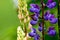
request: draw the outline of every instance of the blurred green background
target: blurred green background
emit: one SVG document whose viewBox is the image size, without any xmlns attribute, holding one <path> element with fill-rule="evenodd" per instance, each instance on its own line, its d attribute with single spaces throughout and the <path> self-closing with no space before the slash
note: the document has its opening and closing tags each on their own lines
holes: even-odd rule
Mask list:
<svg viewBox="0 0 60 40">
<path fill-rule="evenodd" d="M 17 8 L 14 4 L 13 0 L 0 0 L 0 40 L 17 40 L 17 28 L 20 23 L 19 24 L 19 20 L 17 14 Z M 59 34 L 58 29 L 58 23 L 54 25 L 57 32 L 57 35 L 55 37 L 51 37 L 47 35 L 45 35 L 45 40 L 58 40 L 58 32 Z M 58 11 L 57 7 L 58 9 L 58 0 L 54 0 L 57 2 L 57 6 L 53 9 L 49 9 L 52 13 L 54 13 L 55 17 L 57 17 Z M 26 0 L 28 4 L 28 11 L 29 9 L 30 5 L 29 7 L 30 3 L 35 3 L 40 5 L 40 0 L 35 0 L 35 2 L 32 1 L 34 0 Z M 46 24 L 45 22 L 46 28 L 50 25 L 53 25 L 48 22 Z M 47 1 L 48 0 L 44 0 L 45 4 Z M 48 8 L 45 8 L 45 11 L 48 10 Z M 31 12 L 30 14 L 32 14 Z M 41 12 L 41 14 L 42 14 L 42 13 Z M 48 25 L 47 26 L 47 24 L 48 24 Z M 35 27 L 36 29 L 36 26 Z M 31 40 L 31 39 L 30 38 L 30 40 Z"/>
<path fill-rule="evenodd" d="M 19 24 L 19 22 L 17 14 L 17 10 L 14 4 L 13 0 L 0 0 L 0 40 L 17 40 L 17 28 Z"/>
</svg>

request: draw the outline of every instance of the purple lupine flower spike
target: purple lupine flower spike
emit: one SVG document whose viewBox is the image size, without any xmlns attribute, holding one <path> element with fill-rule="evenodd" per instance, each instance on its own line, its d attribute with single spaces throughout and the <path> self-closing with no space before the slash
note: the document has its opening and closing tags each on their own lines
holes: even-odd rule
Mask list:
<svg viewBox="0 0 60 40">
<path fill-rule="evenodd" d="M 56 2 L 52 1 L 53 0 L 48 0 L 47 4 L 46 5 L 47 7 L 51 9 L 55 7 L 56 6 Z"/>
</svg>

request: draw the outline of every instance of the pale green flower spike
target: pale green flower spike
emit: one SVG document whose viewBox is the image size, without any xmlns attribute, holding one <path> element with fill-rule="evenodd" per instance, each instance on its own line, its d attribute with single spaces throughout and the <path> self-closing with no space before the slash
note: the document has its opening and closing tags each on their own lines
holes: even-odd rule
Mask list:
<svg viewBox="0 0 60 40">
<path fill-rule="evenodd" d="M 17 28 L 17 35 L 18 37 L 17 37 L 17 40 L 27 40 L 27 35 L 28 33 L 27 33 L 27 28 L 30 26 L 29 20 L 30 21 L 29 13 L 27 9 L 27 3 L 26 3 L 26 0 L 18 0 L 18 17 L 20 21 L 20 26 Z M 24 29 L 22 30 L 22 29 Z M 23 30 L 25 30 L 23 31 Z"/>
<path fill-rule="evenodd" d="M 18 26 L 17 31 L 17 40 L 23 40 L 25 35 L 25 34 L 20 26 Z"/>
<path fill-rule="evenodd" d="M 18 17 L 20 20 L 21 25 L 24 26 L 25 24 L 29 24 L 30 19 L 29 14 L 27 9 L 27 5 L 26 0 L 18 0 L 18 14 L 19 12 Z"/>
</svg>

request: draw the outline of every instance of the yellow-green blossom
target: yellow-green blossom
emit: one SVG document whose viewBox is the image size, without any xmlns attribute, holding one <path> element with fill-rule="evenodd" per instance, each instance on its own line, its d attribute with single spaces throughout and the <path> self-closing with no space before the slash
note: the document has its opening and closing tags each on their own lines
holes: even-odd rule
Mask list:
<svg viewBox="0 0 60 40">
<path fill-rule="evenodd" d="M 25 34 L 22 29 L 21 26 L 18 26 L 17 31 L 17 40 L 23 40 L 25 35 Z"/>
<path fill-rule="evenodd" d="M 27 5 L 26 0 L 18 0 L 18 17 L 20 21 L 20 25 L 17 29 L 17 40 L 26 40 L 27 39 L 27 35 L 25 36 L 26 33 L 23 31 L 28 31 L 27 30 L 26 26 L 27 28 L 29 26 L 30 16 L 29 18 L 29 13 L 27 9 Z M 26 30 L 24 29 L 26 28 Z M 22 29 L 23 27 L 23 30 Z"/>
</svg>

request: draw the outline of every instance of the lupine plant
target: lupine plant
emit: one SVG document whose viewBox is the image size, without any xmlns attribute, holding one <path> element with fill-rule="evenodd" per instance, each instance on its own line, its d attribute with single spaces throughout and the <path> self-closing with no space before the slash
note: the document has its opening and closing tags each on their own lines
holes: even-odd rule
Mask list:
<svg viewBox="0 0 60 40">
<path fill-rule="evenodd" d="M 32 3 L 30 4 L 29 12 L 33 13 L 30 15 L 27 10 L 27 4 L 26 4 L 26 1 L 24 0 L 22 1 L 22 0 L 18 0 L 19 3 L 18 4 L 19 11 L 18 12 L 19 12 L 18 16 L 20 20 L 21 25 L 19 27 L 21 26 L 21 28 L 20 28 L 21 30 L 20 31 L 23 31 L 23 33 L 22 32 L 18 33 L 21 34 L 20 36 L 18 36 L 18 38 L 19 40 L 25 40 L 23 38 L 27 37 L 27 34 L 29 37 L 28 38 L 33 38 L 33 40 L 44 40 L 44 34 L 50 35 L 49 36 L 53 37 L 56 36 L 56 31 L 54 26 L 58 22 L 58 18 L 57 17 L 55 17 L 55 15 L 51 13 L 51 11 L 49 9 L 54 9 L 56 7 L 56 2 L 54 0 L 47 0 L 47 3 L 44 3 L 43 0 L 41 0 L 41 2 L 40 5 L 39 4 Z M 47 21 L 48 22 L 53 25 L 50 25 L 48 28 L 45 27 L 45 22 Z M 44 11 L 44 8 L 47 7 L 48 8 L 48 10 Z M 33 27 L 34 26 L 37 25 L 38 27 L 36 28 Z M 30 32 L 28 32 L 27 28 L 29 28 Z M 41 11 L 42 11 L 42 16 L 41 16 Z M 25 27 L 26 25 L 28 25 L 28 27 Z M 36 1 L 36 0 L 33 0 L 33 1 Z M 19 39 L 19 37 L 20 37 L 21 39 Z M 24 33 L 24 35 L 22 35 Z M 26 40 L 28 40 L 27 38 Z M 42 5 L 40 6 L 40 5 Z M 21 28 L 23 28 L 21 29 Z M 24 29 L 22 30 L 22 29 Z M 24 37 L 24 36 L 26 36 Z M 19 30 L 18 31 L 19 31 Z M 22 33 L 22 34 L 21 33 Z M 21 36 L 22 35 L 22 36 Z M 23 38 L 22 38 L 23 37 Z"/>
<path fill-rule="evenodd" d="M 40 10 L 42 9 L 42 12 L 43 10 L 44 12 L 43 7 L 47 7 L 48 9 L 52 9 L 56 7 L 56 2 L 53 0 L 48 0 L 46 4 L 43 3 L 43 0 L 41 4 L 42 4 L 42 8 L 41 9 L 39 5 L 35 4 L 30 4 L 30 12 L 34 13 L 31 15 L 32 20 L 31 18 L 30 24 L 33 26 L 37 24 L 39 25 L 37 29 L 38 29 L 36 32 L 36 29 L 32 27 L 31 29 L 31 33 L 30 31 L 29 36 L 34 38 L 34 40 L 39 40 L 40 38 L 40 34 L 37 33 L 37 31 L 43 32 L 42 33 L 43 37 L 42 35 L 43 39 L 44 40 L 44 30 L 45 32 L 44 25 L 44 21 L 48 21 L 52 24 L 56 24 L 58 21 L 58 20 L 55 16 L 55 15 L 50 13 L 50 10 L 48 10 L 44 13 L 43 11 L 42 14 L 42 18 L 40 15 Z M 53 26 L 49 25 L 51 26 L 48 28 L 47 34 L 50 36 L 55 36 L 56 35 L 56 31 Z M 41 22 L 39 22 L 39 18 L 40 19 L 44 20 Z"/>
</svg>

